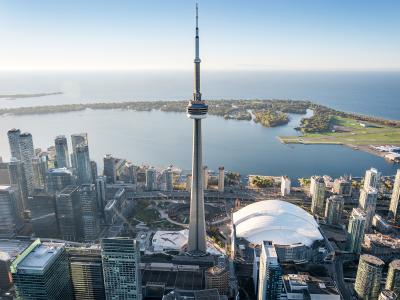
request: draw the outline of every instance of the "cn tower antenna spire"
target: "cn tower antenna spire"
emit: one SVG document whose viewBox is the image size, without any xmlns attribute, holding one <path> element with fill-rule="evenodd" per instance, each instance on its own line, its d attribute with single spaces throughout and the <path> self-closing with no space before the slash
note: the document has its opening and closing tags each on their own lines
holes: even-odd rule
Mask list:
<svg viewBox="0 0 400 300">
<path fill-rule="evenodd" d="M 195 65 L 195 78 L 194 95 L 193 100 L 197 101 L 201 101 L 200 82 L 200 65 L 201 61 L 200 56 L 200 52 L 199 48 L 200 48 L 199 42 L 199 38 L 198 17 L 198 4 L 196 1 L 196 25 L 195 46 L 195 57 L 194 61 Z"/>
</svg>

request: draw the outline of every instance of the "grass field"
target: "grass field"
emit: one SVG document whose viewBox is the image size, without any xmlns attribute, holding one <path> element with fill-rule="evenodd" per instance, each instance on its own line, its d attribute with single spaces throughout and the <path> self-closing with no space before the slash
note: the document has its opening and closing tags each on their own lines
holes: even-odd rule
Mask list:
<svg viewBox="0 0 400 300">
<path fill-rule="evenodd" d="M 400 145 L 400 128 L 388 127 L 371 124 L 371 127 L 364 127 L 356 120 L 339 117 L 333 117 L 334 125 L 342 127 L 346 132 L 330 132 L 306 134 L 299 136 L 280 136 L 279 139 L 284 143 L 319 144 L 335 144 L 358 145 L 383 145 L 387 144 L 394 145 Z"/>
</svg>

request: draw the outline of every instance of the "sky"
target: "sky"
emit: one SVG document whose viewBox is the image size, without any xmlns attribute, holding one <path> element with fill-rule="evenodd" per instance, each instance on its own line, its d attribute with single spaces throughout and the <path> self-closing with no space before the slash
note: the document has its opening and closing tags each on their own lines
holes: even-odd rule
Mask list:
<svg viewBox="0 0 400 300">
<path fill-rule="evenodd" d="M 202 68 L 210 70 L 400 70 L 400 0 L 273 0 L 199 0 L 200 18 L 200 33 Z M 194 44 L 194 1 L 189 0 L 0 0 L 0 70 L 188 70 L 193 68 Z"/>
</svg>

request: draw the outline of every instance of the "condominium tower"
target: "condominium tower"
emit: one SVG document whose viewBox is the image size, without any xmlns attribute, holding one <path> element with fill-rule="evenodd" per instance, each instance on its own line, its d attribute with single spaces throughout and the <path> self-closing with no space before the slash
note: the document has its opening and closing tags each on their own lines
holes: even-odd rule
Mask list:
<svg viewBox="0 0 400 300">
<path fill-rule="evenodd" d="M 380 288 L 384 263 L 382 260 L 372 255 L 365 254 L 360 256 L 354 289 L 355 289 L 356 293 L 360 299 L 378 299 Z"/>
<path fill-rule="evenodd" d="M 389 218 L 393 219 L 397 222 L 398 222 L 400 215 L 400 208 L 399 204 L 400 196 L 400 169 L 398 169 L 396 175 L 394 183 L 393 190 L 390 203 L 389 212 Z"/>
</svg>

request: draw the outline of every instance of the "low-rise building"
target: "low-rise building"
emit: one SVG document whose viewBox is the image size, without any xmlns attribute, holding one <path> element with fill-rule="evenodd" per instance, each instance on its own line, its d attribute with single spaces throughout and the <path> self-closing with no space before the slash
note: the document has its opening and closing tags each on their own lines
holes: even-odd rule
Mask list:
<svg viewBox="0 0 400 300">
<path fill-rule="evenodd" d="M 307 274 L 288 274 L 283 276 L 283 297 L 286 293 L 286 299 L 291 300 L 309 299 L 330 300 L 340 300 L 341 298 L 339 293 L 334 283 L 331 278 L 325 277 L 319 278 L 311 276 Z"/>
</svg>

